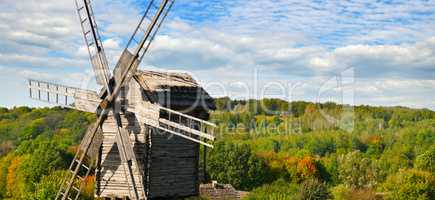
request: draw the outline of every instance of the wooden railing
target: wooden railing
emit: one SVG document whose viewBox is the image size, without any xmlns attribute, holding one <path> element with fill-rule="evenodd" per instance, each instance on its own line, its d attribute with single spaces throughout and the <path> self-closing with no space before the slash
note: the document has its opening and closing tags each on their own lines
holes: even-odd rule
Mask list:
<svg viewBox="0 0 435 200">
<path fill-rule="evenodd" d="M 159 129 L 198 143 L 205 145 L 205 146 L 213 148 L 213 144 L 208 143 L 215 140 L 214 132 L 215 124 L 209 122 L 186 114 L 163 107 L 160 107 Z"/>
</svg>

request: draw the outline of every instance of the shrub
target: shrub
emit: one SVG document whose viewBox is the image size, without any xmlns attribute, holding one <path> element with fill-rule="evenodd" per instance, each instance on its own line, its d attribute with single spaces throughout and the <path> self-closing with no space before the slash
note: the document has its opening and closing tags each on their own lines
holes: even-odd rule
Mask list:
<svg viewBox="0 0 435 200">
<path fill-rule="evenodd" d="M 344 184 L 348 187 L 364 188 L 365 187 L 372 187 L 378 183 L 378 179 L 380 179 L 380 171 L 376 165 L 369 158 L 365 158 L 363 154 L 358 151 L 354 151 L 340 157 L 338 161 L 342 164 L 339 167 L 339 174 L 340 178 Z"/>
<path fill-rule="evenodd" d="M 386 199 L 403 200 L 414 199 L 424 200 L 428 200 L 435 199 L 435 179 L 433 175 L 428 172 L 415 169 L 402 169 L 397 173 L 388 177 L 386 182 L 384 185 L 384 189 L 387 190 L 387 194 Z"/>
<path fill-rule="evenodd" d="M 56 196 L 56 194 L 59 188 L 59 184 L 63 179 L 63 178 L 66 174 L 65 175 L 65 171 L 54 171 L 54 172 L 49 174 L 49 175 L 44 176 L 38 184 L 36 184 L 36 189 L 34 197 L 36 199 L 51 199 Z"/>
<path fill-rule="evenodd" d="M 28 156 L 19 156 L 14 158 L 8 168 L 6 187 L 7 191 L 7 195 L 8 197 L 12 197 L 12 199 L 26 199 L 27 187 L 26 182 L 22 175 L 21 176 L 20 167 L 21 163 L 30 157 Z"/>
<path fill-rule="evenodd" d="M 5 198 L 6 194 L 7 183 L 8 169 L 10 165 L 13 158 L 13 154 L 7 154 L 7 155 L 1 158 L 0 161 L 0 199 L 1 199 Z M 17 162 L 16 160 L 15 162 Z"/>
<path fill-rule="evenodd" d="M 334 200 L 369 200 L 382 199 L 381 197 L 376 195 L 376 192 L 368 188 L 362 188 L 358 189 L 356 188 L 352 189 L 345 186 L 341 184 L 331 189 L 331 192 Z"/>
<path fill-rule="evenodd" d="M 300 196 L 302 200 L 323 200 L 328 199 L 330 198 L 330 194 L 327 187 L 325 183 L 322 182 L 317 179 L 308 179 L 301 184 L 300 191 Z"/>
<path fill-rule="evenodd" d="M 250 190 L 263 184 L 270 178 L 270 174 L 265 162 L 263 159 L 253 154 L 249 145 L 238 145 L 231 143 L 218 142 L 210 153 L 208 164 L 208 171 L 211 178 L 223 183 L 231 183 L 235 188 L 243 190 Z"/>
<path fill-rule="evenodd" d="M 260 187 L 256 188 L 251 192 L 249 194 L 245 199 L 251 200 L 276 199 L 280 199 L 295 200 L 299 199 L 297 195 L 298 187 L 296 184 L 287 182 L 283 179 L 278 179 L 278 180 L 270 184 L 266 184 Z"/>
<path fill-rule="evenodd" d="M 297 162 L 297 172 L 301 179 L 303 180 L 316 177 L 318 176 L 317 162 L 316 161 L 313 157 L 309 156 L 307 156 Z"/>
<path fill-rule="evenodd" d="M 415 163 L 416 168 L 423 170 L 425 170 L 431 172 L 434 176 L 435 174 L 435 145 L 429 149 L 429 150 L 422 154 L 418 156 L 417 157 Z"/>
</svg>

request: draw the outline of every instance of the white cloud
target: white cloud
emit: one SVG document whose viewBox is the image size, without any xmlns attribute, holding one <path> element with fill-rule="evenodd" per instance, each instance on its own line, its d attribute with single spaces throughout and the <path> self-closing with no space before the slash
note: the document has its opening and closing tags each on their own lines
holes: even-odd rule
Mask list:
<svg viewBox="0 0 435 200">
<path fill-rule="evenodd" d="M 119 41 L 115 39 L 108 39 L 104 41 L 103 40 L 103 45 L 105 49 L 113 49 L 118 50 L 120 48 Z"/>
<path fill-rule="evenodd" d="M 171 29 L 186 33 L 187 32 L 188 32 L 192 31 L 192 27 L 188 24 L 182 21 L 181 22 L 178 18 L 178 20 L 174 20 L 169 22 L 168 23 L 167 27 Z"/>
<path fill-rule="evenodd" d="M 305 90 L 301 96 L 292 98 L 316 100 L 316 93 L 325 80 L 350 67 L 355 70 L 355 78 L 363 80 L 350 87 L 355 93 L 357 97 L 356 103 L 362 104 L 366 102 L 377 105 L 403 105 L 415 107 L 435 107 L 432 97 L 427 98 L 427 93 L 434 93 L 435 87 L 433 80 L 435 76 L 434 60 L 435 56 L 433 37 L 413 44 L 387 45 L 350 45 L 331 50 L 323 48 L 307 47 L 293 47 L 267 41 L 262 41 L 259 37 L 247 36 L 242 37 L 248 42 L 237 42 L 232 35 L 226 35 L 222 33 L 216 35 L 207 30 L 197 30 L 189 36 L 178 35 L 174 36 L 161 36 L 156 40 L 150 53 L 144 62 L 156 66 L 164 66 L 168 69 L 185 69 L 192 72 L 205 84 L 212 83 L 212 94 L 222 95 L 221 87 L 216 87 L 215 83 L 223 84 L 228 90 L 225 94 L 237 94 L 236 90 L 231 88 L 231 84 L 235 81 L 242 81 L 253 91 L 254 71 L 258 70 L 258 78 L 261 86 L 273 81 L 283 82 L 283 85 L 301 83 L 305 86 L 298 90 Z M 389 96 L 395 97 L 388 101 Z M 425 96 L 426 100 L 419 100 Z M 165 63 L 164 59 L 171 61 Z"/>
<path fill-rule="evenodd" d="M 322 2 L 300 1 L 207 1 L 191 0 L 177 2 L 161 32 L 154 42 L 142 65 L 148 68 L 159 69 L 183 70 L 191 72 L 204 84 L 222 82 L 231 88 L 231 84 L 237 81 L 245 82 L 251 87 L 254 83 L 255 72 L 260 86 L 272 81 L 302 85 L 295 89 L 296 99 L 314 100 L 317 92 L 322 83 L 348 67 L 354 67 L 356 78 L 361 80 L 356 83 L 357 103 L 387 104 L 400 104 L 435 108 L 434 96 L 420 100 L 434 92 L 435 67 L 435 3 L 430 1 L 425 2 L 415 1 L 388 5 L 381 2 L 355 2 L 333 1 Z M 5 22 L 0 24 L 0 69 L 2 73 L 11 72 L 4 69 L 14 68 L 17 77 L 32 76 L 68 83 L 87 82 L 82 80 L 90 70 L 88 54 L 85 47 L 73 1 L 68 0 L 30 1 L 4 1 L 0 6 L 0 21 Z M 125 44 L 140 18 L 143 7 L 133 0 L 117 1 L 93 0 L 96 18 L 100 29 L 110 66 L 114 66 Z M 238 87 L 227 93 L 237 95 Z M 10 78 L 6 81 L 17 81 Z"/>
<path fill-rule="evenodd" d="M 317 57 L 313 57 L 315 58 L 310 59 L 310 64 L 312 67 L 322 69 L 327 68 L 331 66 L 330 61 L 329 61 L 326 59 Z"/>
</svg>

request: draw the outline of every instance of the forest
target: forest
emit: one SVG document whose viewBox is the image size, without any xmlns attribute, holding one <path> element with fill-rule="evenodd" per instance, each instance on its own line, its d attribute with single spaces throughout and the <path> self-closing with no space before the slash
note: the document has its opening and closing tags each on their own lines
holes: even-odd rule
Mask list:
<svg viewBox="0 0 435 200">
<path fill-rule="evenodd" d="M 236 189 L 250 192 L 246 199 L 334 199 L 338 200 L 355 199 L 411 199 L 428 200 L 435 199 L 435 112 L 428 109 L 414 109 L 403 107 L 379 107 L 363 105 L 359 106 L 340 105 L 331 102 L 321 103 L 313 103 L 301 101 L 288 102 L 277 99 L 247 100 L 232 100 L 228 98 L 216 98 L 217 110 L 210 112 L 211 121 L 218 125 L 217 136 L 213 149 L 208 151 L 207 160 L 208 178 L 223 183 L 231 183 Z M 43 108 L 13 107 L 15 108 L 0 108 L 0 199 L 53 199 L 66 168 L 69 164 L 88 125 L 95 120 L 96 115 L 58 107 Z M 93 186 L 93 176 L 86 178 L 86 184 L 83 197 L 92 200 Z"/>
</svg>

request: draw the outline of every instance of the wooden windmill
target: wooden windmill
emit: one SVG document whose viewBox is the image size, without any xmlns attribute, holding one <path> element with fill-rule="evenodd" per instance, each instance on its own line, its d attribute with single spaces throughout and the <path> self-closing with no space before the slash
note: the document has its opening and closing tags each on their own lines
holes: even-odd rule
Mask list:
<svg viewBox="0 0 435 200">
<path fill-rule="evenodd" d="M 55 199 L 78 199 L 87 176 L 95 169 L 96 181 L 95 196 L 102 198 L 148 199 L 193 196 L 198 194 L 199 176 L 198 178 L 200 144 L 204 145 L 204 156 L 206 147 L 213 147 L 209 142 L 214 140 L 213 132 L 214 124 L 207 122 L 209 109 L 215 108 L 213 99 L 195 81 L 192 77 L 184 73 L 168 73 L 149 71 L 138 71 L 138 66 L 175 0 L 149 0 L 146 10 L 115 67 L 112 76 L 109 70 L 107 60 L 91 6 L 90 0 L 75 0 L 84 36 L 97 82 L 103 88 L 98 92 L 35 80 L 29 80 L 29 91 L 32 98 L 88 112 L 95 112 L 98 117 L 95 123 L 89 127 L 69 168 L 68 173 Z"/>
</svg>

